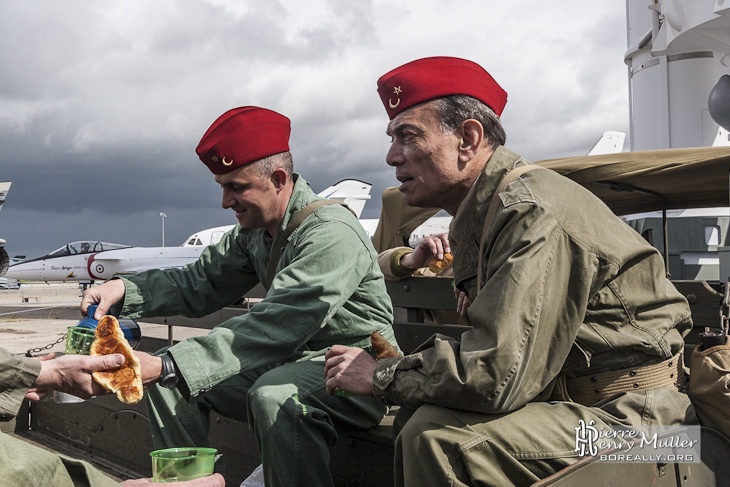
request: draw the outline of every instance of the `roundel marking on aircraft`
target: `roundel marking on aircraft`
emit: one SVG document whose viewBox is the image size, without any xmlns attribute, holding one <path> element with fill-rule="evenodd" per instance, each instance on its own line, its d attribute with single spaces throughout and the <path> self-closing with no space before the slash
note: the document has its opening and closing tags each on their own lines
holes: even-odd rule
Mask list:
<svg viewBox="0 0 730 487">
<path fill-rule="evenodd" d="M 87 264 L 87 269 L 89 276 L 93 279 L 105 279 L 95 274 L 102 274 L 105 270 L 103 264 L 98 262 L 94 264 L 95 257 L 97 254 L 96 252 L 89 257 Z"/>
</svg>

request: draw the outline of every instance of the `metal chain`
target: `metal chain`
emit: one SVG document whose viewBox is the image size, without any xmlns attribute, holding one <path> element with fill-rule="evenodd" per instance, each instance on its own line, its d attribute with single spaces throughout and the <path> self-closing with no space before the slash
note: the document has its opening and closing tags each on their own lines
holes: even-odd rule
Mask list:
<svg viewBox="0 0 730 487">
<path fill-rule="evenodd" d="M 42 351 L 51 349 L 52 348 L 56 345 L 66 340 L 67 336 L 67 334 L 65 334 L 55 342 L 49 344 L 45 346 L 36 348 L 29 349 L 26 353 L 26 357 L 34 357 L 33 353 L 37 353 Z"/>
</svg>

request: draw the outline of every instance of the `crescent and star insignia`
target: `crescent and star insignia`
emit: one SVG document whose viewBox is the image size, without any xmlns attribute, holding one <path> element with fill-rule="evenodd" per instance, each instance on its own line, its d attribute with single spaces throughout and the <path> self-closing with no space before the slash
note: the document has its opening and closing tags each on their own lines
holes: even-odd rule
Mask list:
<svg viewBox="0 0 730 487">
<path fill-rule="evenodd" d="M 392 110 L 398 107 L 400 103 L 400 98 L 398 98 L 396 103 L 393 103 L 391 99 L 389 99 L 389 106 Z M 401 87 L 399 86 L 398 86 L 394 88 L 394 94 L 399 95 L 402 91 Z"/>
<path fill-rule="evenodd" d="M 227 162 L 226 159 L 225 155 L 222 160 L 222 164 L 225 166 L 229 166 L 233 164 L 233 159 L 229 159 L 231 160 Z"/>
</svg>

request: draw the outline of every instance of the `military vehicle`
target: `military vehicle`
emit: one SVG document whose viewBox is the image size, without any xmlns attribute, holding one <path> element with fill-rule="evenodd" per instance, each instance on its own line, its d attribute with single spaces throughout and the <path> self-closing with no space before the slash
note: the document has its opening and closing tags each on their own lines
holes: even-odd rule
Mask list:
<svg viewBox="0 0 730 487">
<path fill-rule="evenodd" d="M 702 207 L 729 207 L 730 148 L 696 148 L 674 150 L 637 152 L 544 161 L 538 163 L 576 181 L 601 197 L 614 212 L 620 214 Z M 47 401 L 25 405 L 27 414 L 21 414 L 12 426 L 14 434 L 58 451 L 89 460 L 120 479 L 152 475 L 149 452 L 153 450 L 144 402 L 130 407 L 118 402 L 114 396 L 103 396 L 79 403 L 65 404 Z M 705 486 L 724 485 L 730 477 L 730 440 L 716 430 L 702 428 L 701 463 L 609 463 L 589 455 L 573 466 L 534 485 L 576 486 L 659 485 Z M 392 411 L 377 428 L 365 431 L 343 431 L 338 442 L 331 448 L 331 467 L 335 486 L 392 485 L 392 466 L 393 446 L 391 434 Z M 407 353 L 436 332 L 458 337 L 468 326 L 424 323 L 422 309 L 456 309 L 450 278 L 412 278 L 387 284 L 396 311 L 395 332 L 402 347 Z M 223 473 L 229 486 L 238 486 L 259 464 L 255 440 L 247 425 L 214 414 L 211 419 L 211 444 L 229 458 Z M 694 328 L 687 338 L 687 358 L 699 341 L 699 333 L 706 328 L 719 328 L 722 309 L 727 309 L 725 281 L 677 280 L 673 283 L 687 297 L 693 314 Z M 170 326 L 172 340 L 174 327 L 187 326 L 210 328 L 230 316 L 247 312 L 247 302 L 199 319 L 176 317 L 146 320 Z M 143 337 L 140 348 L 152 352 L 169 343 Z M 263 295 L 261 288 L 248 294 L 250 298 Z M 77 309 L 65 310 L 77 317 Z"/>
</svg>

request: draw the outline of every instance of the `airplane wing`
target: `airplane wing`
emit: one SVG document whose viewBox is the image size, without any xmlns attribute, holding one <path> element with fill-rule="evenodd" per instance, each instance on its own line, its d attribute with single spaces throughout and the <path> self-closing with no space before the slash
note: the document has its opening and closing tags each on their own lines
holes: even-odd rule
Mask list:
<svg viewBox="0 0 730 487">
<path fill-rule="evenodd" d="M 356 216 L 359 219 L 366 202 L 371 199 L 370 192 L 372 185 L 362 181 L 351 179 L 345 179 L 327 188 L 318 194 L 318 196 L 341 202 L 347 205 Z"/>
</svg>

